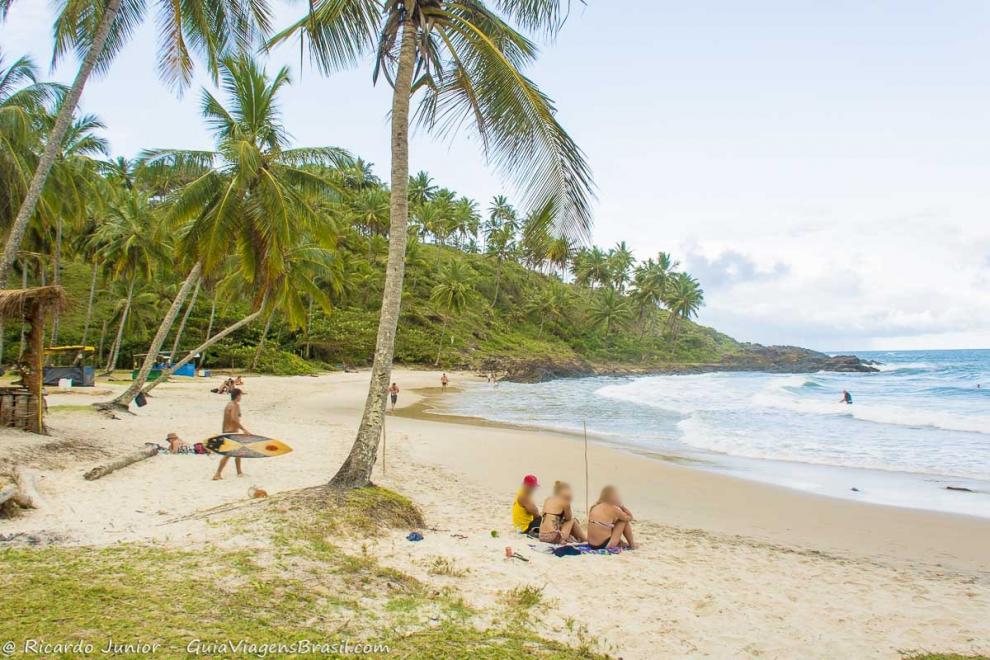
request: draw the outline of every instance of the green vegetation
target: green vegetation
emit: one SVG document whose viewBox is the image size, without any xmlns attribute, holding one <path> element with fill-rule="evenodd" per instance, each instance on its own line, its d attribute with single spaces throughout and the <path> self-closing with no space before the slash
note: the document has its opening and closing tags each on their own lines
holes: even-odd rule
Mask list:
<svg viewBox="0 0 990 660">
<path fill-rule="evenodd" d="M 343 496 L 318 488 L 275 497 L 252 508 L 251 517 L 238 515 L 219 522 L 258 540 L 257 548 L 231 551 L 211 547 L 186 552 L 149 545 L 124 544 L 106 548 L 56 547 L 0 550 L 4 570 L 0 578 L 6 638 L 105 644 L 110 631 L 117 641 L 138 640 L 160 645 L 165 657 L 183 656 L 192 640 L 216 641 L 245 639 L 257 645 L 307 640 L 320 643 L 383 644 L 397 657 L 472 657 L 509 658 L 527 656 L 554 658 L 598 656 L 587 650 L 576 650 L 521 630 L 496 615 L 496 625 L 490 625 L 449 590 L 439 591 L 381 564 L 355 541 L 423 521 L 406 498 L 382 489 L 367 488 Z M 219 652 L 207 655 L 245 656 L 249 653 Z"/>
</svg>

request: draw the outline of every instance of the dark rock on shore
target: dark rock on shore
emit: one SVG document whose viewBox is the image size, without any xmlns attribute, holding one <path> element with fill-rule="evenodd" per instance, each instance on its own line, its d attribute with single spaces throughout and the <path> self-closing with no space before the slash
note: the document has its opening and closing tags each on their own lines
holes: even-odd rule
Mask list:
<svg viewBox="0 0 990 660">
<path fill-rule="evenodd" d="M 764 346 L 757 344 L 745 344 L 742 352 L 728 356 L 722 362 L 733 369 L 771 372 L 806 373 L 820 371 L 843 372 L 875 372 L 879 371 L 872 363 L 868 363 L 853 355 L 832 356 L 805 348 L 790 346 Z"/>
</svg>

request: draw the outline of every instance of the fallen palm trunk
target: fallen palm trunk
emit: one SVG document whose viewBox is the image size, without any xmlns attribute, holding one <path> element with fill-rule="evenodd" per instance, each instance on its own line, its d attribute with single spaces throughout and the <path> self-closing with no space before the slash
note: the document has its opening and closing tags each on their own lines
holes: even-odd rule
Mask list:
<svg viewBox="0 0 990 660">
<path fill-rule="evenodd" d="M 12 499 L 20 506 L 24 508 L 43 508 L 45 502 L 38 492 L 35 485 L 35 473 L 23 467 L 16 467 L 13 472 L 13 477 L 17 490 Z"/>
<path fill-rule="evenodd" d="M 142 449 L 120 457 L 109 463 L 95 467 L 84 474 L 84 478 L 91 481 L 98 479 L 119 469 L 154 456 L 158 453 L 158 446 L 148 446 Z"/>
</svg>

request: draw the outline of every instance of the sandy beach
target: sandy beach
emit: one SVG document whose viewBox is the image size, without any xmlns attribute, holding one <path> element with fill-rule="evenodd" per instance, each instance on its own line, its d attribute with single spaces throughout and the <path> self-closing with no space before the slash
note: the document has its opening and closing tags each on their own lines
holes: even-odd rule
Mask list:
<svg viewBox="0 0 990 660">
<path fill-rule="evenodd" d="M 618 484 L 636 517 L 641 549 L 616 556 L 555 557 L 511 530 L 509 510 L 514 489 L 522 474 L 535 472 L 546 486 L 558 478 L 574 483 L 578 514 L 584 516 L 584 460 L 581 440 L 568 435 L 440 418 L 430 412 L 446 394 L 435 392 L 439 372 L 398 370 L 394 378 L 403 387 L 397 413 L 387 418 L 385 459 L 375 467 L 375 482 L 411 497 L 424 512 L 428 525 L 421 543 L 409 543 L 400 531 L 371 544 L 371 550 L 384 562 L 437 586 L 457 588 L 468 602 L 482 609 L 498 609 L 499 592 L 518 586 L 542 588 L 547 607 L 534 625 L 550 639 L 592 641 L 599 650 L 626 658 L 669 656 L 895 657 L 914 649 L 990 654 L 990 520 L 835 500 L 711 473 L 591 443 L 589 454 L 591 493 L 607 483 Z M 225 398 L 208 392 L 220 379 L 169 384 L 156 389 L 149 405 L 113 421 L 87 407 L 123 383 L 98 384 L 99 396 L 80 390 L 49 394 L 51 436 L 42 438 L 7 429 L 0 433 L 0 456 L 37 468 L 46 508 L 0 523 L 0 535 L 31 534 L 42 541 L 103 546 L 123 541 L 153 541 L 188 549 L 205 543 L 234 548 L 253 543 L 228 529 L 184 516 L 225 503 L 245 500 L 252 484 L 273 494 L 325 483 L 348 452 L 363 407 L 368 375 L 340 373 L 315 377 L 249 377 L 245 383 L 244 424 L 255 433 L 282 439 L 295 449 L 284 458 L 245 462 L 246 477 L 211 481 L 216 456 L 157 456 L 90 483 L 80 476 L 90 467 L 173 431 L 189 442 L 218 433 Z M 457 568 L 448 575 L 431 575 L 426 567 L 438 556 Z M 454 387 L 481 381 L 471 374 L 451 374 Z M 525 555 L 529 562 L 503 559 L 506 545 Z"/>
</svg>

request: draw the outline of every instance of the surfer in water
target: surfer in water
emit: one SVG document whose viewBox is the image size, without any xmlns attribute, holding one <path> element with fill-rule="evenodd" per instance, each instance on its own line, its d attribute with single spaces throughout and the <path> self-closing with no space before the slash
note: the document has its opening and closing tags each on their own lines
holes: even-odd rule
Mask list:
<svg viewBox="0 0 990 660">
<path fill-rule="evenodd" d="M 242 395 L 242 391 L 235 387 L 230 392 L 231 401 L 225 406 L 223 417 L 223 433 L 236 433 L 241 432 L 247 434 L 251 433 L 242 425 L 241 418 L 240 402 Z M 221 459 L 215 474 L 212 480 L 221 480 L 223 471 L 230 458 L 229 456 L 223 456 Z M 243 476 L 240 457 L 235 457 L 235 464 L 237 476 Z"/>
<path fill-rule="evenodd" d="M 847 390 L 842 390 L 842 398 L 840 399 L 840 403 L 844 403 L 850 405 L 853 403 L 852 396 Z"/>
</svg>

